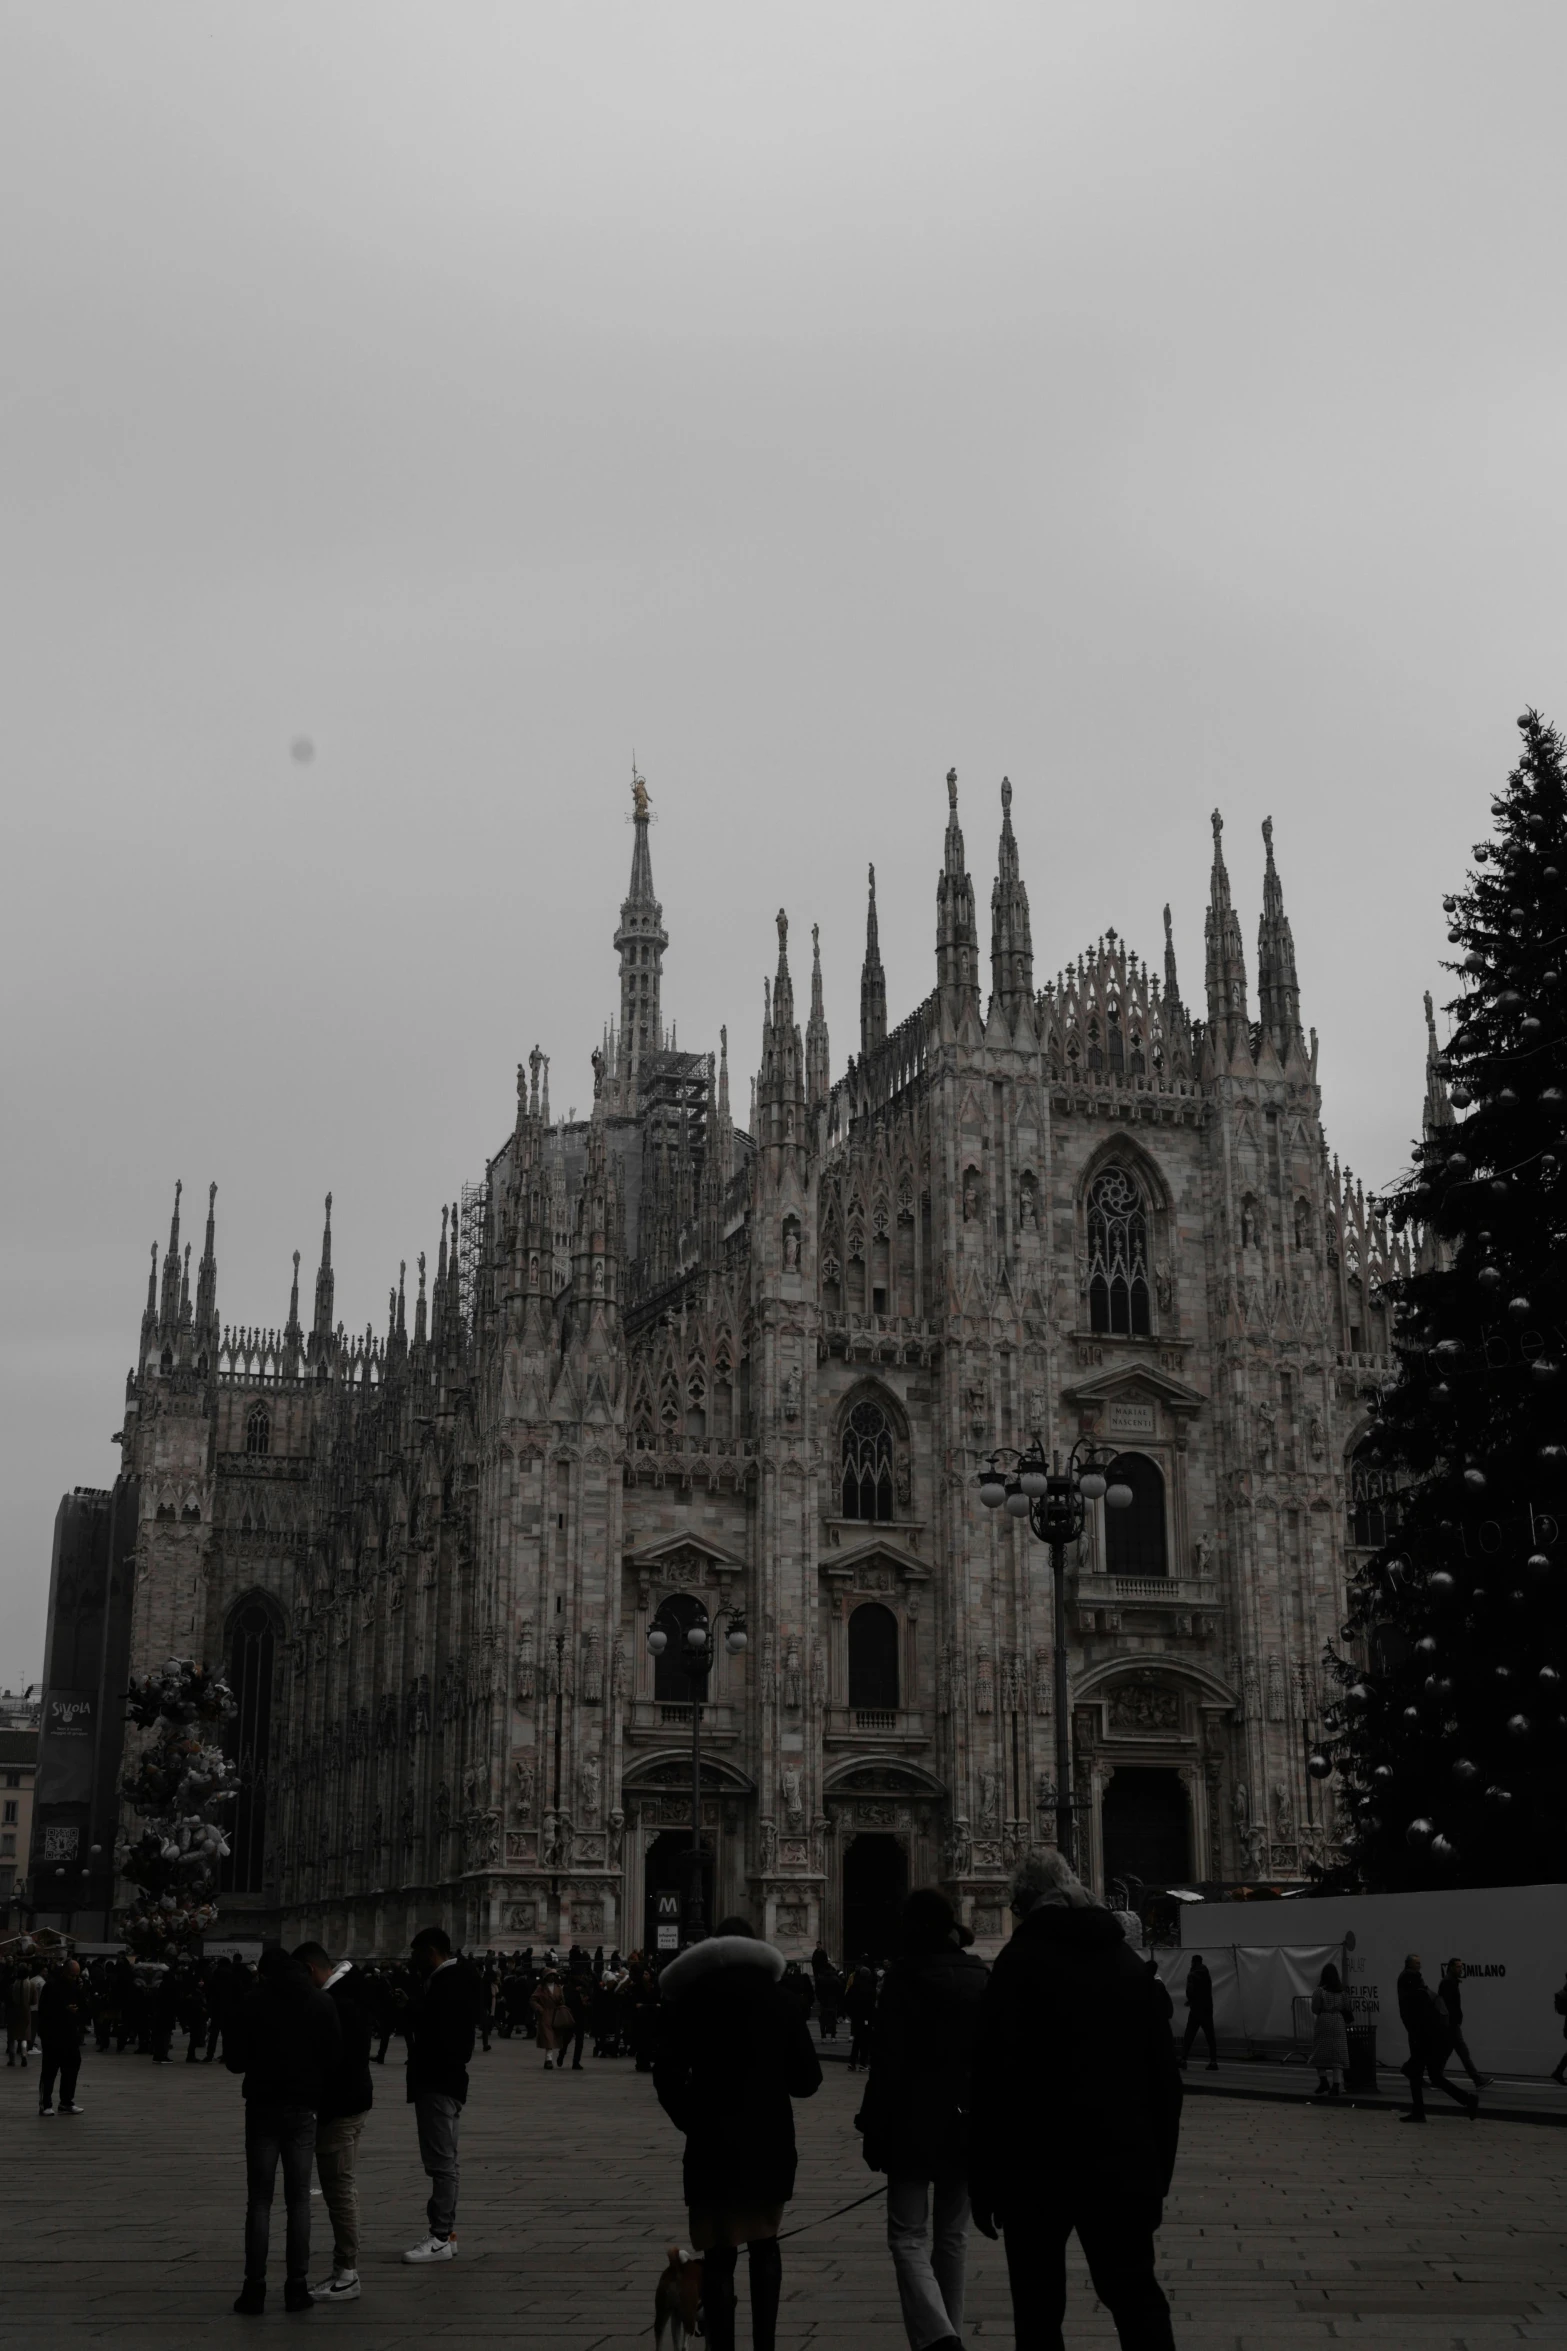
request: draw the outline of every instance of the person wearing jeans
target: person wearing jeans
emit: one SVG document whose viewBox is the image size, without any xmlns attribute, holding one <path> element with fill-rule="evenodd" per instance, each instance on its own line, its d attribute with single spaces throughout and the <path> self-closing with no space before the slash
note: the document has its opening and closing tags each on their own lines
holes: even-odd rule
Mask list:
<svg viewBox="0 0 1567 2351">
<path fill-rule="evenodd" d="M 255 1988 L 231 2013 L 224 2034 L 224 2062 L 229 2071 L 244 2075 L 247 2194 L 244 2286 L 233 2307 L 240 2315 L 260 2315 L 264 2312 L 271 2212 L 278 2169 L 282 2167 L 286 2216 L 285 2309 L 299 2312 L 313 2307 L 308 2278 L 310 2231 L 310 2177 L 315 2148 L 317 2115 L 329 2080 L 341 2061 L 341 2032 L 335 2006 L 312 1982 L 307 1970 L 275 1944 L 262 1951 Z"/>
<path fill-rule="evenodd" d="M 477 2004 L 469 1972 L 456 1962 L 445 1930 L 431 1925 L 416 1934 L 411 1947 L 412 1964 L 425 1986 L 404 2027 L 408 2042 L 407 2098 L 414 2105 L 421 2163 L 432 2184 L 427 2207 L 429 2230 L 426 2239 L 403 2253 L 405 2263 L 428 2263 L 456 2258 L 456 2217 L 458 2196 L 460 2119 L 469 2089 L 468 2065 L 474 2050 Z"/>
<path fill-rule="evenodd" d="M 962 2336 L 969 2205 L 966 2171 L 972 2064 L 987 1981 L 986 1967 L 958 1945 L 956 1915 L 940 1892 L 925 1888 L 910 1895 L 901 1914 L 898 1951 L 884 1977 L 869 2043 L 869 2077 L 859 2116 L 867 2165 L 887 2173 L 887 2234 L 910 2351 L 954 2351 Z"/>
<path fill-rule="evenodd" d="M 338 2303 L 358 2299 L 361 2291 L 358 2269 L 358 2205 L 355 2171 L 360 2136 L 374 2097 L 369 2062 L 372 2025 L 361 1973 L 346 1959 L 335 1966 L 321 1944 L 309 1941 L 297 1947 L 294 1956 L 331 2001 L 338 2015 L 342 2047 L 340 2062 L 326 2082 L 317 2120 L 316 2163 L 321 2190 L 335 2235 L 332 2273 L 312 2290 L 314 2300 Z"/>
</svg>

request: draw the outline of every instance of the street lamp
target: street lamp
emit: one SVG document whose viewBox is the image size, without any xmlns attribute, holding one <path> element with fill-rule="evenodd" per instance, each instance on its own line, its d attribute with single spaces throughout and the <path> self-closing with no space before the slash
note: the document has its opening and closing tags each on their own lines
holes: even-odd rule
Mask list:
<svg viewBox="0 0 1567 2351">
<path fill-rule="evenodd" d="M 702 1890 L 701 1787 L 701 1688 L 717 1655 L 717 1625 L 726 1614 L 730 1623 L 722 1644 L 729 1655 L 739 1655 L 747 1647 L 747 1634 L 740 1610 L 720 1609 L 714 1619 L 689 1625 L 679 1645 L 680 1661 L 691 1681 L 692 1767 L 690 1885 L 686 1907 L 687 1942 L 706 1938 Z M 667 1625 L 663 1620 L 671 1604 L 663 1603 L 647 1635 L 647 1647 L 656 1660 L 664 1654 L 673 1635 L 679 1639 L 679 1621 L 670 1613 Z"/>
<path fill-rule="evenodd" d="M 1107 1476 L 1115 1458 L 1086 1439 L 1075 1444 L 1063 1469 L 1059 1451 L 1047 1458 L 1040 1438 L 1036 1435 L 1026 1451 L 1006 1447 L 990 1450 L 978 1482 L 980 1500 L 987 1509 L 1004 1509 L 1010 1517 L 1028 1520 L 1036 1537 L 1051 1546 L 1053 1582 L 1056 1769 L 1056 1841 L 1063 1858 L 1076 1867 L 1072 1788 L 1064 1561 L 1065 1546 L 1081 1536 L 1087 1503 L 1103 1499 L 1108 1509 L 1125 1509 L 1134 1501 L 1131 1487 Z"/>
</svg>

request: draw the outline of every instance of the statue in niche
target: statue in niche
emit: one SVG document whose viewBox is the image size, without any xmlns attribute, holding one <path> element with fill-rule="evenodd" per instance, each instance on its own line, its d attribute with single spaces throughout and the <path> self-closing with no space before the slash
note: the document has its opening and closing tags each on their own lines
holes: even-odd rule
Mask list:
<svg viewBox="0 0 1567 2351">
<path fill-rule="evenodd" d="M 1025 1180 L 1021 1190 L 1019 1214 L 1020 1231 L 1031 1235 L 1037 1231 L 1038 1223 L 1035 1190 L 1031 1180 Z"/>
<path fill-rule="evenodd" d="M 798 1420 L 801 1406 L 802 1382 L 800 1370 L 797 1364 L 791 1364 L 785 1375 L 782 1385 L 782 1403 L 785 1420 L 792 1422 Z"/>
<path fill-rule="evenodd" d="M 1157 1304 L 1161 1315 L 1169 1315 L 1173 1309 L 1174 1287 L 1173 1270 L 1169 1260 L 1161 1259 L 1155 1264 L 1155 1289 Z"/>
<path fill-rule="evenodd" d="M 1241 1205 L 1241 1242 L 1244 1249 L 1258 1245 L 1258 1220 L 1256 1202 L 1248 1195 Z"/>
<path fill-rule="evenodd" d="M 1286 1787 L 1277 1783 L 1272 1790 L 1275 1833 L 1282 1843 L 1293 1843 L 1295 1836 L 1295 1823 L 1292 1805 Z"/>
<path fill-rule="evenodd" d="M 579 1778 L 583 1822 L 588 1826 L 596 1826 L 599 1818 L 601 1767 L 598 1755 L 589 1753 L 582 1761 Z"/>
<path fill-rule="evenodd" d="M 777 1826 L 770 1817 L 763 1817 L 759 1823 L 759 1857 L 760 1869 L 764 1875 L 771 1875 L 776 1866 L 777 1854 Z"/>
<path fill-rule="evenodd" d="M 1324 1457 L 1326 1448 L 1326 1438 L 1324 1425 L 1320 1415 L 1314 1411 L 1310 1416 L 1308 1441 L 1311 1457 L 1314 1462 L 1321 1462 Z"/>
<path fill-rule="evenodd" d="M 438 1785 L 435 1804 L 436 1824 L 439 1830 L 444 1832 L 450 1829 L 452 1814 L 451 1791 L 447 1782 L 443 1779 Z"/>
<path fill-rule="evenodd" d="M 621 1809 L 615 1807 L 608 1816 L 607 1831 L 607 1858 L 609 1867 L 615 1869 L 621 1867 L 625 1816 Z"/>
<path fill-rule="evenodd" d="M 1195 1576 L 1200 1580 L 1208 1578 L 1212 1574 L 1213 1560 L 1213 1546 L 1205 1536 L 1198 1536 L 1193 1545 L 1193 1568 Z"/>
<path fill-rule="evenodd" d="M 786 1821 L 790 1829 L 797 1830 L 804 1826 L 805 1818 L 801 1771 L 798 1765 L 791 1763 L 783 1767 L 780 1783 L 784 1804 Z"/>
<path fill-rule="evenodd" d="M 962 1213 L 964 1223 L 975 1221 L 979 1214 L 979 1189 L 977 1173 L 972 1167 L 965 1170 L 962 1187 Z"/>
<path fill-rule="evenodd" d="M 784 1676 L 785 1704 L 791 1710 L 800 1710 L 802 1694 L 802 1664 L 800 1646 L 796 1636 L 790 1635 L 785 1652 Z"/>
<path fill-rule="evenodd" d="M 518 1819 L 525 1820 L 531 1815 L 534 1791 L 534 1768 L 531 1758 L 524 1754 L 515 1757 L 513 1767 L 516 1808 Z"/>
<path fill-rule="evenodd" d="M 797 1221 L 791 1217 L 785 1220 L 783 1231 L 783 1265 L 786 1272 L 798 1271 L 800 1260 L 800 1233 Z"/>
<path fill-rule="evenodd" d="M 998 1774 L 992 1769 L 979 1772 L 979 1823 L 982 1830 L 992 1830 L 996 1824 L 999 1784 Z"/>
</svg>

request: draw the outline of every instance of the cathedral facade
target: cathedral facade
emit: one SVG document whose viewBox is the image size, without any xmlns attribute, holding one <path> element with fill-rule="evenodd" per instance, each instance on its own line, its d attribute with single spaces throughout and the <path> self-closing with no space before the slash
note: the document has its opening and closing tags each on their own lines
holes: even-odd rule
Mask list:
<svg viewBox="0 0 1567 2351">
<path fill-rule="evenodd" d="M 477 1945 L 667 1942 L 691 1842 L 693 1700 L 699 1698 L 706 1915 L 741 1911 L 786 1951 L 873 1941 L 908 1885 L 944 1885 L 986 1946 L 1004 1933 L 1009 1867 L 1056 1835 L 1050 1555 L 1017 1520 L 979 1505 L 976 1475 L 991 1446 L 1092 1440 L 1114 1452 L 1133 1507 L 1090 1513 L 1066 1572 L 1073 1785 L 1082 1871 L 1099 1887 L 1298 1878 L 1335 1854 L 1333 1799 L 1306 1772 L 1356 1538 L 1381 1539 L 1352 1457 L 1390 1341 L 1377 1290 L 1398 1250 L 1328 1154 L 1269 825 L 1254 1001 L 1216 817 L 1202 1006 L 1182 998 L 1167 912 L 1162 973 L 1111 933 L 1041 986 L 1005 781 L 986 974 L 952 774 L 929 995 L 890 1026 L 871 881 L 858 1051 L 833 1078 L 816 953 L 802 1026 L 783 914 L 747 1126 L 731 1115 L 727 1036 L 717 1054 L 677 1050 L 662 1007 L 663 915 L 653 887 L 646 789 L 635 782 L 633 870 L 618 929 L 620 1009 L 595 1056 L 592 1116 L 554 1120 L 543 1054 L 519 1068 L 514 1119 L 481 1180 L 443 1212 L 435 1265 L 391 1292 L 386 1332 L 350 1336 L 335 1319 L 329 1200 L 311 1311 L 272 1331 L 220 1325 L 213 1200 L 194 1280 L 176 1216 L 160 1269 L 155 1247 L 116 1488 L 133 1672 L 178 1654 L 227 1665 L 241 1702 L 234 1735 L 245 1776 L 222 1897 L 224 1928 L 319 1935 L 333 1948 L 394 1950 L 432 1916 Z M 711 1678 L 694 1692 L 683 1634 L 715 1631 Z M 1444 1115 L 1433 1041 L 1426 1116 Z"/>
</svg>

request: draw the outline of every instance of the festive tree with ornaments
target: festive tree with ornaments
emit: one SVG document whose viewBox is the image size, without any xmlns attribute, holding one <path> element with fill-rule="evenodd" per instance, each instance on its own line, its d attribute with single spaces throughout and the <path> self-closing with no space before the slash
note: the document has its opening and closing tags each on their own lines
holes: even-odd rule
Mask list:
<svg viewBox="0 0 1567 2351">
<path fill-rule="evenodd" d="M 126 1709 L 130 1721 L 154 1733 L 121 1783 L 131 1808 L 145 1823 L 138 1837 L 121 1845 L 116 1856 L 119 1871 L 137 1888 L 137 1896 L 120 1918 L 127 1945 L 142 1959 L 169 1959 L 212 1928 L 216 1920 L 217 1866 L 230 1850 L 217 1817 L 239 1790 L 239 1774 L 214 1734 L 237 1711 L 228 1684 L 186 1660 L 170 1659 L 160 1671 L 131 1682 Z"/>
<path fill-rule="evenodd" d="M 1411 1176 L 1385 1202 L 1396 1225 L 1416 1228 L 1416 1270 L 1394 1284 L 1397 1378 L 1379 1394 L 1368 1450 L 1399 1482 L 1396 1530 L 1352 1587 L 1348 1632 L 1360 1664 L 1340 1663 L 1331 1757 L 1349 1781 L 1353 1858 L 1365 1883 L 1380 1888 L 1567 1879 L 1567 1378 L 1567 993 L 1567 744 L 1532 709 L 1518 721 L 1523 745 L 1464 890 L 1445 900 L 1461 992 L 1449 1006 L 1454 1028 L 1440 1068 L 1452 1110 L 1439 1097 Z"/>
</svg>

